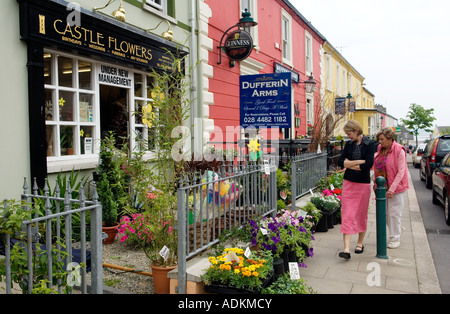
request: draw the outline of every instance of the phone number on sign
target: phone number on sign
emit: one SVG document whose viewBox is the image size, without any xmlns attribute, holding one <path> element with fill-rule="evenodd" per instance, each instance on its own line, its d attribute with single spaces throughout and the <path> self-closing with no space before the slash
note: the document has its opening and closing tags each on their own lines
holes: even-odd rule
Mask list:
<svg viewBox="0 0 450 314">
<path fill-rule="evenodd" d="M 257 117 L 259 118 L 251 117 L 245 117 L 244 120 L 245 123 L 256 123 L 254 122 L 262 123 L 281 122 L 287 122 L 287 117 L 283 116 L 284 117 Z"/>
</svg>

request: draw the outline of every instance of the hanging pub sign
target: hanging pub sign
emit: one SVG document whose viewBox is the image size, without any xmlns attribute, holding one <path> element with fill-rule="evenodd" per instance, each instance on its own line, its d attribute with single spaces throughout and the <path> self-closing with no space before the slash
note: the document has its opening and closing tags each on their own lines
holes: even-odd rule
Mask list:
<svg viewBox="0 0 450 314">
<path fill-rule="evenodd" d="M 246 75 L 240 77 L 240 125 L 245 128 L 250 126 L 262 128 L 274 127 L 283 128 L 291 128 L 292 121 L 291 94 L 291 73 L 274 73 L 272 74 Z"/>
<path fill-rule="evenodd" d="M 335 99 L 335 114 L 345 114 L 346 97 L 338 97 L 336 98 Z"/>
<path fill-rule="evenodd" d="M 300 81 L 300 74 L 280 64 L 276 62 L 274 62 L 274 73 L 282 73 L 287 72 L 285 73 L 290 73 L 292 77 L 292 81 L 296 83 L 299 83 Z"/>
<path fill-rule="evenodd" d="M 223 47 L 226 54 L 231 60 L 236 61 L 241 61 L 247 58 L 251 53 L 253 49 L 253 41 L 251 35 L 247 32 L 241 29 L 234 31 L 228 35 L 224 43 Z"/>
</svg>

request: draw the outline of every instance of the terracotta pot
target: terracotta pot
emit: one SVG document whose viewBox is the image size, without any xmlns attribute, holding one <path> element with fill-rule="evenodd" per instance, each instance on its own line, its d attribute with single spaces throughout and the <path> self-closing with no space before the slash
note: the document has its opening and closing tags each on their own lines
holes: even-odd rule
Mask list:
<svg viewBox="0 0 450 314">
<path fill-rule="evenodd" d="M 117 225 L 109 227 L 103 226 L 102 227 L 102 232 L 106 233 L 107 237 L 103 242 L 103 244 L 111 244 L 114 242 L 119 224 L 115 224 Z"/>
<path fill-rule="evenodd" d="M 151 265 L 150 265 L 152 270 L 153 281 L 154 285 L 154 293 L 157 294 L 169 294 L 170 292 L 170 280 L 167 276 L 168 272 L 169 272 L 177 267 L 178 266 L 162 267 Z"/>
</svg>

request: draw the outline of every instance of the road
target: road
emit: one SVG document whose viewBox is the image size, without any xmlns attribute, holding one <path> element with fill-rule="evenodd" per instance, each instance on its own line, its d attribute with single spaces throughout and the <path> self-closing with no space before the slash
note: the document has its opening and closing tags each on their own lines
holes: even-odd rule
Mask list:
<svg viewBox="0 0 450 314">
<path fill-rule="evenodd" d="M 427 189 L 424 182 L 420 181 L 419 173 L 419 169 L 413 167 L 411 163 L 408 166 L 410 172 L 423 220 L 434 262 L 442 293 L 446 294 L 450 293 L 450 226 L 447 225 L 444 218 L 444 209 L 442 205 L 434 205 L 432 202 L 432 196 L 431 189 Z"/>
</svg>

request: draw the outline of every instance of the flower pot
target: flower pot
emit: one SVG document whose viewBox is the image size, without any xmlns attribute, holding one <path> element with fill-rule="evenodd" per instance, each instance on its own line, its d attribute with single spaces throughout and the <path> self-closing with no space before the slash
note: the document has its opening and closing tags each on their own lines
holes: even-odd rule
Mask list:
<svg viewBox="0 0 450 314">
<path fill-rule="evenodd" d="M 273 260 L 273 265 L 274 273 L 276 277 L 284 274 L 284 262 L 282 258 L 276 257 Z"/>
<path fill-rule="evenodd" d="M 169 294 L 170 292 L 170 280 L 167 276 L 168 272 L 169 272 L 177 267 L 177 266 L 162 267 L 151 265 L 150 265 L 152 270 L 152 274 L 154 286 L 154 293 L 157 294 Z"/>
<path fill-rule="evenodd" d="M 322 215 L 318 223 L 317 222 L 316 232 L 326 232 L 328 231 L 327 216 L 323 214 Z"/>
<path fill-rule="evenodd" d="M 102 232 L 104 232 L 105 233 L 107 237 L 104 239 L 103 244 L 111 244 L 114 242 L 119 224 L 114 225 L 116 226 L 112 226 L 106 227 L 108 226 L 102 226 Z"/>
<path fill-rule="evenodd" d="M 328 213 L 330 214 L 326 215 L 327 221 L 327 225 L 328 229 L 332 229 L 334 228 L 333 219 L 333 213 Z"/>
</svg>

